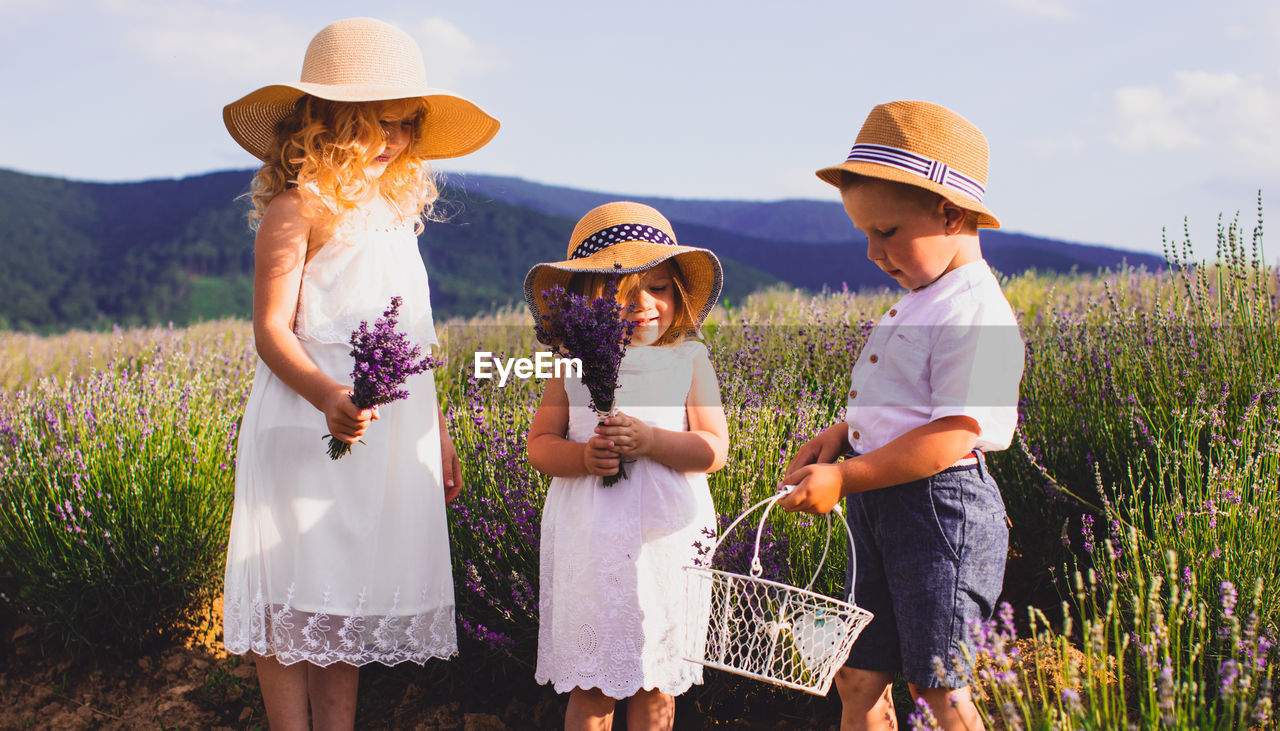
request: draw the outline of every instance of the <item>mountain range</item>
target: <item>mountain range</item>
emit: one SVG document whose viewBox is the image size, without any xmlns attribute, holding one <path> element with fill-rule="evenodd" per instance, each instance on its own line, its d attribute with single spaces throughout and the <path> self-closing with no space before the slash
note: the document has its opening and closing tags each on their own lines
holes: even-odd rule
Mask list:
<svg viewBox="0 0 1280 731">
<path fill-rule="evenodd" d="M 0 170 L 0 309 L 0 328 L 42 332 L 168 322 L 180 325 L 203 319 L 249 316 L 252 291 L 252 235 L 246 224 L 248 186 L 253 170 L 220 172 L 174 180 L 154 180 L 131 183 L 90 183 Z M 545 185 L 509 177 L 459 173 L 445 179 L 438 209 L 447 220 L 428 223 L 418 242 L 432 279 L 432 299 L 437 318 L 472 315 L 521 301 L 523 276 L 533 262 L 563 259 L 575 220 L 589 209 L 610 200 L 629 199 L 653 205 L 670 219 L 680 243 L 705 247 L 717 253 L 725 266 L 725 297 L 736 303 L 756 289 L 778 284 L 814 290 L 886 287 L 892 284 L 865 256 L 866 239 L 853 229 L 833 191 L 832 200 L 724 201 L 634 197 Z M 1055 272 L 1089 272 L 1126 264 L 1154 269 L 1164 266 L 1163 257 L 1101 246 L 1088 246 L 996 230 L 982 232 L 983 255 L 998 272 L 1011 275 L 1030 269 Z"/>
</svg>

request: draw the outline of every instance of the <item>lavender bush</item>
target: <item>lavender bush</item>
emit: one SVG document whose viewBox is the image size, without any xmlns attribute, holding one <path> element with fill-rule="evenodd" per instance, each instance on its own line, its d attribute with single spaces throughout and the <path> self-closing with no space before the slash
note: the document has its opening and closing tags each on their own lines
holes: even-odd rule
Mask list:
<svg viewBox="0 0 1280 731">
<path fill-rule="evenodd" d="M 1242 601 L 1233 583 L 1225 582 L 1214 588 L 1218 598 L 1210 605 L 1200 599 L 1195 572 L 1183 569 L 1170 551 L 1161 570 L 1148 573 L 1121 558 L 1139 554 L 1137 530 L 1132 530 L 1117 544 L 1104 540 L 1106 574 L 1112 579 L 1131 571 L 1125 583 L 1137 590 L 1128 597 L 1092 570 L 1073 573 L 1072 606 L 1064 602 L 1062 628 L 1056 631 L 1040 609 L 1027 609 L 1027 637 L 1019 638 L 1013 608 L 1006 602 L 992 621 L 971 627 L 965 654 L 976 670 L 974 686 L 984 721 L 1008 728 L 1051 729 L 1174 728 L 1198 729 L 1275 728 L 1274 637 L 1266 635 L 1256 609 L 1264 594 L 1262 580 L 1255 583 L 1251 596 Z M 931 714 L 916 712 L 912 728 L 931 728 Z"/>
<path fill-rule="evenodd" d="M 179 637 L 204 614 L 219 593 L 230 511 L 236 430 L 247 394 L 253 354 L 245 325 L 218 328 L 79 337 L 99 351 L 122 354 L 102 371 L 94 368 L 43 379 L 0 397 L 0 566 L 8 576 L 2 599 L 36 618 L 43 628 L 72 646 L 101 652 L 135 649 L 163 639 Z"/>
<path fill-rule="evenodd" d="M 352 402 L 361 410 L 371 408 L 405 398 L 409 395 L 402 387 L 408 377 L 425 372 L 438 366 L 443 362 L 429 354 L 422 357 L 420 346 L 412 343 L 405 334 L 396 331 L 401 297 L 393 296 L 387 309 L 370 330 L 367 321 L 362 321 L 349 339 L 353 348 L 350 354 L 356 360 L 351 375 L 353 382 Z M 340 459 L 351 451 L 351 444 L 330 436 L 327 451 L 332 460 Z"/>
</svg>

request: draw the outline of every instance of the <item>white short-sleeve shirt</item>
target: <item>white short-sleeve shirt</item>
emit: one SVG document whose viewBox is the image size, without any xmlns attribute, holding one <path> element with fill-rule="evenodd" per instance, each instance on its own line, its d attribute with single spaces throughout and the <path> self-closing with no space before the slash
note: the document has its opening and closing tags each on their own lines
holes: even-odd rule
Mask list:
<svg viewBox="0 0 1280 731">
<path fill-rule="evenodd" d="M 871 333 L 852 370 L 846 410 L 849 442 L 855 452 L 863 454 L 878 449 L 910 430 L 944 417 L 962 414 L 975 420 L 981 430 L 975 447 L 984 451 L 999 451 L 1009 447 L 1016 426 L 1019 389 L 1024 363 L 1024 344 L 1013 312 L 987 262 L 980 260 L 956 268 L 920 290 L 909 292 L 883 315 Z"/>
</svg>

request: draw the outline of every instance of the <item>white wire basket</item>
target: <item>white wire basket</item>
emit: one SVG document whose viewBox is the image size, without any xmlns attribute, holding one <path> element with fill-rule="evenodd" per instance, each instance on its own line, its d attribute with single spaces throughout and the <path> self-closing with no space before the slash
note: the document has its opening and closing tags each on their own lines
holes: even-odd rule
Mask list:
<svg viewBox="0 0 1280 731">
<path fill-rule="evenodd" d="M 705 626 L 705 632 L 691 631 L 686 659 L 708 667 L 825 697 L 837 670 L 842 666 L 852 646 L 873 615 L 854 603 L 852 581 L 845 601 L 811 591 L 826 561 L 834 528 L 831 512 L 826 516 L 827 530 L 822 556 L 810 582 L 803 588 L 761 578 L 763 571 L 759 558 L 762 531 L 770 511 L 785 492 L 781 492 L 752 506 L 730 524 L 703 560 L 704 565 L 686 566 L 691 627 Z M 765 506 L 757 527 L 750 576 L 710 568 L 716 550 L 739 523 L 760 507 Z M 838 503 L 832 512 L 839 517 L 852 546 L 852 533 Z M 856 561 L 850 550 L 850 576 L 856 575 Z M 709 605 L 710 615 L 703 615 Z"/>
</svg>

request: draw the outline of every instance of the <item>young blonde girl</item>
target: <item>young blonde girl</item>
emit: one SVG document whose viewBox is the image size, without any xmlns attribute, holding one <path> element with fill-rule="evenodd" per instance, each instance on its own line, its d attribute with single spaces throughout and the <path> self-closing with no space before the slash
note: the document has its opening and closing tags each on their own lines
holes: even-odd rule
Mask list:
<svg viewBox="0 0 1280 731">
<path fill-rule="evenodd" d="M 454 605 L 444 505 L 462 490 L 460 462 L 443 424 L 430 372 L 406 381 L 410 398 L 375 409 L 358 410 L 351 399 L 351 332 L 362 321 L 374 322 L 397 295 L 403 299 L 399 328 L 424 349 L 436 344 L 426 274 L 415 238 L 438 193 L 427 160 L 466 154 L 491 140 L 499 123 L 469 101 L 426 86 L 420 50 L 407 34 L 380 21 L 362 18 L 336 22 L 318 33 L 306 52 L 301 82 L 264 87 L 225 107 L 224 120 L 236 141 L 264 162 L 252 185 L 255 244 L 254 330 L 259 360 L 239 436 L 234 507 L 225 578 L 224 639 L 230 653 L 253 653 L 271 727 L 297 728 L 353 726 L 359 665 L 447 658 L 456 653 Z M 322 440 L 328 434 L 357 446 L 347 457 L 330 461 Z"/>
<path fill-rule="evenodd" d="M 719 261 L 706 249 L 678 246 L 668 220 L 649 206 L 623 202 L 604 205 L 584 215 L 572 234 L 567 261 L 535 265 L 526 278 L 526 297 L 536 317 L 547 310 L 542 294 L 556 284 L 596 298 L 605 290 L 607 279 L 615 279 L 626 318 L 638 323 L 621 364 L 615 400 L 620 412 L 599 422 L 585 386 L 576 377 L 550 378 L 527 437 L 530 464 L 553 478 L 542 516 L 539 641 L 536 679 L 570 695 L 564 727 L 572 729 L 609 728 L 616 700 L 627 699 L 627 728 L 672 728 L 675 696 L 701 681 L 701 667 L 684 660 L 689 633 L 706 631 L 706 607 L 685 592 L 684 567 L 697 559 L 695 544 L 714 534 L 716 518 L 705 475 L 722 467 L 728 448 L 727 427 L 715 375 L 705 345 L 692 338 L 719 295 L 722 277 Z M 606 488 L 601 478 L 616 473 L 623 460 L 627 477 Z"/>
</svg>

